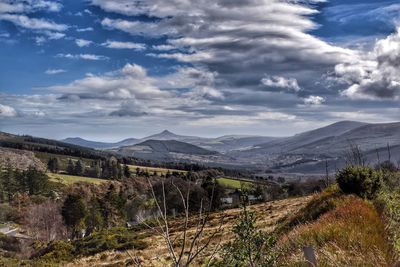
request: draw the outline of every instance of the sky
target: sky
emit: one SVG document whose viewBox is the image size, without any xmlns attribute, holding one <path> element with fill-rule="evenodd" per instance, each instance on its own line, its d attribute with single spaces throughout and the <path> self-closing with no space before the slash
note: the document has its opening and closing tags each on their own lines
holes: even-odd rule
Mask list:
<svg viewBox="0 0 400 267">
<path fill-rule="evenodd" d="M 180 134 L 204 136 L 219 136 L 229 134 L 244 134 L 274 136 L 287 136 L 343 120 L 354 120 L 368 122 L 385 122 L 400 121 L 400 1 L 324 0 L 91 0 L 84 1 L 38 0 L 0 0 L 0 131 L 59 139 L 78 136 L 93 140 L 114 141 L 130 137 L 141 137 L 167 129 Z"/>
</svg>

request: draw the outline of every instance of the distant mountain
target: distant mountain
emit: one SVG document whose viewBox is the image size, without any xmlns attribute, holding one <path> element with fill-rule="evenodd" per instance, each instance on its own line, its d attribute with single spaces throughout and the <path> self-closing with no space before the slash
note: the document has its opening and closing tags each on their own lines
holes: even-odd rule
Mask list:
<svg viewBox="0 0 400 267">
<path fill-rule="evenodd" d="M 206 150 L 206 149 L 187 143 L 174 140 L 148 140 L 141 143 L 135 145 L 122 147 L 112 150 L 118 153 L 127 156 L 131 156 L 144 159 L 161 160 L 190 160 L 196 157 L 209 156 L 213 156 L 218 154 L 218 152 Z"/>
<path fill-rule="evenodd" d="M 132 138 L 126 139 L 119 142 L 114 143 L 100 142 L 92 141 L 83 139 L 83 138 L 76 137 L 74 138 L 68 138 L 61 140 L 63 142 L 76 145 L 92 148 L 97 149 L 104 149 L 117 148 L 123 146 L 133 145 L 141 141 L 137 140 L 139 139 Z"/>
<path fill-rule="evenodd" d="M 399 159 L 400 157 L 398 146 L 400 145 L 400 123 L 393 123 L 371 124 L 347 121 L 343 121 L 325 127 L 299 134 L 294 136 L 265 143 L 257 146 L 252 149 L 244 151 L 237 151 L 227 154 L 233 158 L 242 159 L 246 162 L 251 162 L 255 165 L 261 166 L 287 172 L 304 172 L 308 173 L 312 172 L 323 173 L 325 168 L 325 162 L 328 162 L 332 170 L 343 166 L 345 162 L 345 156 L 351 145 L 356 145 L 360 147 L 369 163 L 377 163 L 377 150 L 383 156 L 388 143 L 393 148 L 392 155 L 392 159 Z"/>
<path fill-rule="evenodd" d="M 400 159 L 400 122 L 375 124 L 352 121 L 342 121 L 324 127 L 283 138 L 260 136 L 236 135 L 229 135 L 216 138 L 206 138 L 191 136 L 178 135 L 167 130 L 141 139 L 129 139 L 116 143 L 100 143 L 79 139 L 65 140 L 76 144 L 103 149 L 108 149 L 121 154 L 145 159 L 169 161 L 188 161 L 227 167 L 240 167 L 264 170 L 272 170 L 276 172 L 301 173 L 324 173 L 327 161 L 331 170 L 342 167 L 345 162 L 345 155 L 351 144 L 360 146 L 369 162 L 373 163 L 377 161 L 377 152 L 384 157 L 388 142 L 392 148 L 392 159 L 396 160 Z"/>
<path fill-rule="evenodd" d="M 216 138 L 208 138 L 192 136 L 178 135 L 167 130 L 165 130 L 160 133 L 139 139 L 133 138 L 126 139 L 122 141 L 114 143 L 98 142 L 86 140 L 78 137 L 74 138 L 67 138 L 61 141 L 68 143 L 92 148 L 99 149 L 105 149 L 118 148 L 118 147 L 134 145 L 149 140 L 162 140 L 160 141 L 173 140 L 183 142 L 198 146 L 206 149 L 224 153 L 233 150 L 239 150 L 252 148 L 255 145 L 267 142 L 272 140 L 276 140 L 278 138 L 258 136 L 234 135 L 224 136 Z"/>
</svg>

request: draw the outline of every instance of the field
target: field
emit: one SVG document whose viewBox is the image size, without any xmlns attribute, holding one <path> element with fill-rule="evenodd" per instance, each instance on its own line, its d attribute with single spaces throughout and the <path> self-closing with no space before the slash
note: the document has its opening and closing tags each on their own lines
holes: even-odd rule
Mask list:
<svg viewBox="0 0 400 267">
<path fill-rule="evenodd" d="M 151 173 L 157 173 L 157 175 L 164 175 L 168 173 L 168 170 L 170 173 L 174 172 L 183 173 L 187 173 L 187 171 L 172 169 L 163 168 L 155 167 L 149 167 L 133 165 L 128 165 L 131 171 L 135 172 L 138 167 L 141 171 L 145 171 Z"/>
<path fill-rule="evenodd" d="M 306 205 L 312 197 L 302 197 L 269 202 L 251 206 L 251 210 L 255 211 L 258 217 L 257 226 L 261 229 L 267 231 L 272 231 L 282 219 L 288 215 L 296 212 Z M 130 255 L 136 255 L 142 262 L 142 266 L 171 266 L 171 261 L 166 246 L 161 236 L 154 233 L 150 230 L 143 230 L 153 234 L 143 240 L 150 245 L 146 249 L 138 251 L 132 250 L 129 251 Z M 130 257 L 127 252 L 108 251 L 94 256 L 78 259 L 73 262 L 65 265 L 69 267 L 86 266 L 111 266 L 122 266 Z M 220 238 L 222 245 L 232 239 L 233 235 L 231 230 L 241 210 L 241 209 L 226 210 L 222 213 L 214 213 L 210 223 L 205 227 L 204 236 L 209 236 L 219 224 L 220 216 L 224 217 L 222 231 L 216 241 Z M 201 266 L 204 262 L 207 256 L 211 254 L 218 244 L 213 241 L 210 246 L 193 266 Z M 181 221 L 177 220 L 171 222 L 172 239 L 181 234 Z M 189 235 L 193 235 L 197 225 L 192 221 L 190 225 Z"/>
<path fill-rule="evenodd" d="M 250 182 L 247 182 L 242 180 L 238 180 L 229 178 L 218 178 L 217 180 L 220 184 L 231 188 L 238 189 L 242 188 L 243 187 L 249 187 L 254 183 Z"/>
<path fill-rule="evenodd" d="M 63 183 L 63 184 L 68 185 L 79 182 L 85 182 L 97 184 L 100 184 L 108 181 L 109 180 L 95 178 L 80 176 L 75 176 L 63 174 L 47 173 L 51 181 Z"/>
<path fill-rule="evenodd" d="M 48 153 L 44 152 L 34 152 L 36 157 L 39 158 L 47 167 L 47 164 L 50 158 L 57 158 L 59 162 L 60 169 L 61 169 L 65 170 L 70 159 L 75 162 L 79 160 L 80 160 L 87 166 L 89 166 L 93 161 L 92 159 L 82 158 L 65 155 Z"/>
</svg>

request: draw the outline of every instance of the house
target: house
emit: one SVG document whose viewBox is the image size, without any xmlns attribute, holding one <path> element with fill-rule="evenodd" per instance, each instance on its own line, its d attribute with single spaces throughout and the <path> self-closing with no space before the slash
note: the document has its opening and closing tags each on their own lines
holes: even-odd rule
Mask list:
<svg viewBox="0 0 400 267">
<path fill-rule="evenodd" d="M 241 203 L 240 202 L 241 193 L 239 190 L 235 190 L 234 192 L 229 193 L 226 197 L 220 198 L 220 200 L 222 204 L 223 207 L 228 207 L 235 206 Z"/>
</svg>

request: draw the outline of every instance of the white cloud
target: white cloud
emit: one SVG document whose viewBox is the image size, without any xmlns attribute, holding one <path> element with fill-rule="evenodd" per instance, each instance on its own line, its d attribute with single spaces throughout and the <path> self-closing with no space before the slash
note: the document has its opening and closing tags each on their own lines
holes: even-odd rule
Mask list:
<svg viewBox="0 0 400 267">
<path fill-rule="evenodd" d="M 296 92 L 300 91 L 301 88 L 300 88 L 296 79 L 292 78 L 288 78 L 277 76 L 268 76 L 264 78 L 261 81 L 262 84 L 268 87 L 279 88 L 292 90 Z"/>
<path fill-rule="evenodd" d="M 375 45 L 373 51 L 366 54 L 362 53 L 348 62 L 336 65 L 335 69 L 335 73 L 339 81 L 348 84 L 348 88 L 342 91 L 342 95 L 354 99 L 391 99 L 396 100 L 400 99 L 400 27 L 398 27 L 396 32 L 384 39 L 378 40 Z"/>
<path fill-rule="evenodd" d="M 63 69 L 49 69 L 45 71 L 45 74 L 52 75 L 63 73 L 64 73 L 67 71 Z"/>
<path fill-rule="evenodd" d="M 86 47 L 92 44 L 93 42 L 89 40 L 81 39 L 76 39 L 75 42 L 77 46 L 82 47 Z"/>
<path fill-rule="evenodd" d="M 56 55 L 57 58 L 61 58 L 76 59 L 93 60 L 93 61 L 104 60 L 108 60 L 109 58 L 105 56 L 101 55 L 89 54 L 66 54 L 60 53 Z"/>
<path fill-rule="evenodd" d="M 304 98 L 304 104 L 309 105 L 319 105 L 323 104 L 326 100 L 324 97 L 311 95 L 311 96 Z"/>
<path fill-rule="evenodd" d="M 30 18 L 24 15 L 6 14 L 1 14 L 0 12 L 0 20 L 3 20 L 11 22 L 20 27 L 33 30 L 43 30 L 60 31 L 64 31 L 68 29 L 68 26 L 63 24 L 58 24 L 54 22 L 50 21 L 44 19 Z"/>
<path fill-rule="evenodd" d="M 62 6 L 59 2 L 54 1 L 36 0 L 17 1 L 13 0 L 2 0 L 0 3 L 0 13 L 31 13 L 42 10 L 49 12 L 58 12 L 61 10 Z"/>
<path fill-rule="evenodd" d="M 154 45 L 152 48 L 155 50 L 163 51 L 167 51 L 171 50 L 176 49 L 173 45 Z"/>
<path fill-rule="evenodd" d="M 146 49 L 146 45 L 142 43 L 127 42 L 123 42 L 117 41 L 107 40 L 106 42 L 101 45 L 104 46 L 108 48 L 119 49 L 134 49 L 139 51 L 144 50 Z"/>
<path fill-rule="evenodd" d="M 86 27 L 88 28 L 77 28 L 76 31 L 79 32 L 86 32 L 95 30 L 91 27 Z"/>
<path fill-rule="evenodd" d="M 16 111 L 13 107 L 5 105 L 0 104 L 0 117 L 15 117 L 17 116 L 17 112 Z"/>
</svg>

